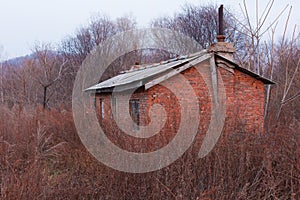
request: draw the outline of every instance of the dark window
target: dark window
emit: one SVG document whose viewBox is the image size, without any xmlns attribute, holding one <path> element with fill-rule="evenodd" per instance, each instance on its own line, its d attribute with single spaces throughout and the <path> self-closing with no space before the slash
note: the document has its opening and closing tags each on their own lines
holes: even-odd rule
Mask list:
<svg viewBox="0 0 300 200">
<path fill-rule="evenodd" d="M 132 118 L 135 123 L 133 126 L 138 130 L 139 130 L 140 120 L 140 103 L 139 99 L 133 99 L 129 101 L 129 104 L 130 114 Z"/>
</svg>

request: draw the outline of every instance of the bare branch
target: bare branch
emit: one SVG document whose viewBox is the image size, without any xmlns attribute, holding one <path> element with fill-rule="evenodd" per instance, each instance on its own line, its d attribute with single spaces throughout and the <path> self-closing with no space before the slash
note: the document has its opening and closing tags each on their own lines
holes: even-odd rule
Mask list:
<svg viewBox="0 0 300 200">
<path fill-rule="evenodd" d="M 246 19 L 248 23 L 249 28 L 252 36 L 253 35 L 254 35 L 252 26 L 250 21 L 250 17 L 248 13 L 248 10 L 246 4 L 246 0 L 243 0 L 244 11 L 242 12 L 245 12 Z"/>
<path fill-rule="evenodd" d="M 283 104 L 289 103 L 289 102 L 294 100 L 298 97 L 300 96 L 300 92 L 299 90 L 296 94 L 289 98 L 281 102 Z"/>
<path fill-rule="evenodd" d="M 286 6 L 275 19 L 263 32 L 259 35 L 260 37 L 264 35 L 278 20 L 282 15 L 288 7 L 290 5 L 286 5 Z"/>
<path fill-rule="evenodd" d="M 262 23 L 260 19 L 260 24 L 257 29 L 256 32 L 256 34 L 258 34 L 264 24 L 265 24 L 266 20 L 268 17 L 272 8 L 274 1 L 275 0 L 271 0 L 271 4 L 270 1 L 268 2 L 267 6 L 266 6 L 264 11 L 262 15 L 261 14 L 261 18 L 263 18 L 263 19 Z M 265 11 L 266 11 L 267 11 L 266 14 Z M 264 17 L 264 12 L 265 14 L 265 15 Z"/>
</svg>

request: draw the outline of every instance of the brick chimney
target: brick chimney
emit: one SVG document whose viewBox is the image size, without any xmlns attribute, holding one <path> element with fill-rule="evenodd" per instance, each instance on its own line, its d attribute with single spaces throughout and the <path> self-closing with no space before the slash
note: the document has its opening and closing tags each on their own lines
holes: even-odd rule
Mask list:
<svg viewBox="0 0 300 200">
<path fill-rule="evenodd" d="M 219 8 L 218 12 L 219 16 L 219 25 L 217 39 L 217 43 L 211 45 L 208 50 L 210 51 L 208 52 L 214 52 L 227 58 L 228 59 L 233 61 L 233 55 L 235 52 L 235 50 L 233 44 L 225 42 L 226 37 L 224 33 L 224 23 L 223 10 L 223 6 L 222 4 Z"/>
</svg>

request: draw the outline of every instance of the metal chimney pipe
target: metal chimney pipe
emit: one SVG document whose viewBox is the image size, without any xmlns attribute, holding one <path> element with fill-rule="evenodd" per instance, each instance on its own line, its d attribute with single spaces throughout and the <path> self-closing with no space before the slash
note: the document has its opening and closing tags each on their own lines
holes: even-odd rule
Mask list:
<svg viewBox="0 0 300 200">
<path fill-rule="evenodd" d="M 225 41 L 224 26 L 224 20 L 223 9 L 223 5 L 221 5 L 218 10 L 218 19 L 219 25 L 218 34 L 217 38 L 218 42 L 223 42 Z"/>
<path fill-rule="evenodd" d="M 224 26 L 223 23 L 224 23 L 223 19 L 224 21 L 223 16 L 223 5 L 221 5 L 218 10 L 219 20 L 218 18 L 219 24 L 219 31 L 218 35 L 224 35 Z"/>
</svg>

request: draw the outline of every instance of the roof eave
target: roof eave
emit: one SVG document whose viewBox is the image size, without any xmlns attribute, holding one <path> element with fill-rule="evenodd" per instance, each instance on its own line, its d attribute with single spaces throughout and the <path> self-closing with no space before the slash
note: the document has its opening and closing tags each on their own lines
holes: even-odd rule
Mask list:
<svg viewBox="0 0 300 200">
<path fill-rule="evenodd" d="M 225 57 L 218 54 L 215 54 L 216 57 L 221 59 L 227 62 L 235 67 L 235 69 L 251 76 L 258 80 L 262 81 L 265 84 L 277 84 L 271 80 L 261 76 L 251 71 L 241 67 L 236 63 L 230 60 Z"/>
</svg>

